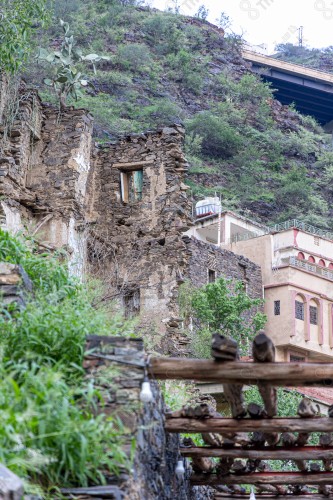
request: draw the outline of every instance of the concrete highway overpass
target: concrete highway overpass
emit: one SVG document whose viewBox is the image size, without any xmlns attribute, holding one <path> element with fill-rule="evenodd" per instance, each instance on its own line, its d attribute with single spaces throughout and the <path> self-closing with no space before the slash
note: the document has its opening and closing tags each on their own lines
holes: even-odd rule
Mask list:
<svg viewBox="0 0 333 500">
<path fill-rule="evenodd" d="M 276 98 L 283 104 L 289 104 L 294 103 L 297 110 L 303 114 L 312 116 L 329 131 L 333 131 L 333 74 L 313 69 L 300 65 L 286 62 L 248 50 L 244 50 L 242 54 L 244 59 L 252 64 L 252 68 L 255 72 L 259 73 L 264 80 L 272 83 Z"/>
</svg>

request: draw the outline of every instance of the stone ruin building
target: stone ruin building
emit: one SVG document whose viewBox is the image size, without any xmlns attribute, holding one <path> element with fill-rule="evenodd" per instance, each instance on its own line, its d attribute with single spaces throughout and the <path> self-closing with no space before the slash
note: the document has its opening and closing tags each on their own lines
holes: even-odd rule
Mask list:
<svg viewBox="0 0 333 500">
<path fill-rule="evenodd" d="M 200 242 L 184 234 L 192 225 L 191 204 L 187 194 L 188 187 L 184 183 L 188 167 L 183 151 L 184 129 L 178 124 L 143 134 L 133 134 L 108 144 L 98 145 L 92 139 L 93 117 L 83 109 L 68 109 L 60 113 L 58 109 L 41 102 L 37 93 L 28 89 L 22 83 L 15 93 L 2 82 L 0 99 L 0 128 L 2 148 L 0 162 L 1 226 L 14 233 L 22 229 L 35 236 L 42 246 L 48 249 L 63 249 L 68 255 L 71 272 L 81 277 L 87 272 L 101 279 L 105 286 L 104 300 L 116 300 L 124 310 L 127 317 L 139 316 L 138 328 L 143 337 L 148 332 L 156 348 L 167 354 L 186 355 L 188 340 L 182 327 L 178 304 L 179 285 L 189 278 L 196 286 L 207 284 L 213 271 L 215 278 L 221 275 L 244 280 L 252 297 L 260 297 L 262 292 L 260 267 L 242 256 L 237 256 L 230 251 L 217 249 L 215 245 Z M 15 102 L 16 109 L 12 123 L 7 119 Z"/>
</svg>

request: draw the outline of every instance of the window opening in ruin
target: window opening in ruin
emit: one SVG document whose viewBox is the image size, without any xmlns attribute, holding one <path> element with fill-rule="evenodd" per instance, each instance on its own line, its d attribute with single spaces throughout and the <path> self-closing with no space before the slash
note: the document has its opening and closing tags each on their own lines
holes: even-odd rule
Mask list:
<svg viewBox="0 0 333 500">
<path fill-rule="evenodd" d="M 274 315 L 280 315 L 280 300 L 276 300 L 275 302 L 274 300 Z"/>
<path fill-rule="evenodd" d="M 249 292 L 248 291 L 248 280 L 246 279 L 247 280 L 242 280 L 243 288 L 245 293 Z"/>
<path fill-rule="evenodd" d="M 214 270 L 208 269 L 208 283 L 214 283 L 216 280 L 216 271 Z"/>
<path fill-rule="evenodd" d="M 318 308 L 315 306 L 310 306 L 309 310 L 310 314 L 310 324 L 317 325 L 318 323 Z"/>
<path fill-rule="evenodd" d="M 123 203 L 132 203 L 136 201 L 140 201 L 142 199 L 143 177 L 143 170 L 120 171 L 121 183 L 121 195 Z"/>
<path fill-rule="evenodd" d="M 290 354 L 290 362 L 305 362 L 306 360 L 307 359 L 303 356 L 296 355 Z"/>
<path fill-rule="evenodd" d="M 136 290 L 132 292 L 126 292 L 126 293 L 123 297 L 123 302 L 124 312 L 125 318 L 132 318 L 140 313 L 140 290 Z"/>
<path fill-rule="evenodd" d="M 295 303 L 295 318 L 297 319 L 304 320 L 304 303 L 301 302 L 296 300 Z"/>
<path fill-rule="evenodd" d="M 6 221 L 6 215 L 3 207 L 1 203 L 0 204 L 0 228 L 4 230 L 8 229 L 7 228 Z"/>
</svg>

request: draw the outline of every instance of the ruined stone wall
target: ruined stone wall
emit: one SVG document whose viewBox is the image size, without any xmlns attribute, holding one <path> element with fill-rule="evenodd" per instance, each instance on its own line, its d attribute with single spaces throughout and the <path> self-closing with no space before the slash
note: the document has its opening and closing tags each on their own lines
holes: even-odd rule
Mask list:
<svg viewBox="0 0 333 500">
<path fill-rule="evenodd" d="M 117 298 L 126 307 L 133 301 L 136 312 L 140 312 L 140 327 L 144 336 L 148 332 L 151 340 L 156 338 L 156 345 L 151 347 L 163 349 L 164 353 L 184 354 L 183 345 L 184 337 L 179 327 L 177 296 L 178 283 L 181 279 L 186 265 L 185 245 L 181 236 L 190 224 L 190 206 L 186 194 L 187 187 L 183 182 L 187 167 L 182 151 L 184 131 L 179 125 L 156 132 L 127 137 L 98 151 L 96 155 L 94 174 L 91 184 L 89 219 L 96 224 L 92 228 L 89 244 L 89 258 L 91 270 L 103 278 L 108 287 L 107 296 Z M 121 173 L 125 173 L 141 168 L 143 177 L 142 192 L 142 199 L 125 203 L 122 198 L 121 187 Z"/>
<path fill-rule="evenodd" d="M 6 81 L 0 84 L 0 110 L 2 114 L 2 120 L 0 124 L 0 193 L 2 197 L 0 211 L 1 226 L 13 233 L 24 228 L 50 249 L 63 247 L 68 250 L 71 271 L 79 275 L 83 275 L 86 256 L 86 235 L 84 231 L 86 188 L 90 168 L 92 125 L 93 118 L 85 111 L 70 109 L 60 113 L 57 108 L 42 104 L 37 93 L 29 89 L 22 83 L 11 89 Z"/>
<path fill-rule="evenodd" d="M 248 295 L 252 298 L 262 298 L 262 278 L 260 266 L 251 261 L 243 256 L 237 255 L 230 251 L 218 248 L 214 245 L 184 236 L 184 240 L 189 254 L 189 263 L 186 274 L 186 278 L 189 279 L 194 286 L 199 287 L 208 284 L 208 271 L 211 270 L 216 272 L 216 278 L 223 277 L 234 280 L 241 280 L 244 284 Z"/>
<path fill-rule="evenodd" d="M 144 378 L 144 366 L 146 358 L 141 340 L 111 337 L 89 336 L 87 344 L 88 354 L 85 359 L 84 366 L 88 377 L 94 380 L 94 384 L 103 398 L 103 404 L 100 404 L 100 410 L 104 413 L 119 417 L 130 432 L 128 440 L 128 446 L 123 448 L 129 450 L 132 437 L 136 438 L 136 450 L 131 474 L 123 473 L 119 479 L 111 477 L 106 480 L 110 484 L 117 484 L 125 499 L 132 500 L 208 500 L 213 498 L 212 488 L 200 487 L 191 488 L 188 480 L 191 473 L 191 466 L 187 462 L 185 480 L 179 481 L 175 474 L 176 463 L 180 459 L 179 446 L 179 435 L 166 433 L 164 429 L 165 413 L 166 408 L 157 382 L 151 382 L 154 398 L 152 402 L 144 404 L 139 401 L 140 388 Z"/>
</svg>

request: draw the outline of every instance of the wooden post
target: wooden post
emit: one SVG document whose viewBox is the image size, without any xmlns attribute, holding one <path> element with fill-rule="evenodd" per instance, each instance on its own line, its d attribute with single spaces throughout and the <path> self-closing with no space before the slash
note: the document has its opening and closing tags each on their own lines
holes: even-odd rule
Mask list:
<svg viewBox="0 0 333 500">
<path fill-rule="evenodd" d="M 253 358 L 255 362 L 264 363 L 273 363 L 275 360 L 275 347 L 272 341 L 264 332 L 258 334 L 255 338 L 253 342 Z M 277 413 L 277 393 L 276 388 L 266 383 L 262 383 L 258 378 L 258 389 L 262 398 L 264 402 L 265 411 L 268 417 L 273 418 Z"/>
<path fill-rule="evenodd" d="M 212 337 L 212 343 L 211 354 L 218 362 L 227 361 L 234 361 L 239 359 L 239 354 L 237 342 L 231 338 L 227 338 L 215 332 Z M 231 408 L 231 413 L 234 418 L 240 418 L 246 416 L 246 411 L 241 384 L 233 384 L 223 383 L 224 395 Z"/>
</svg>

